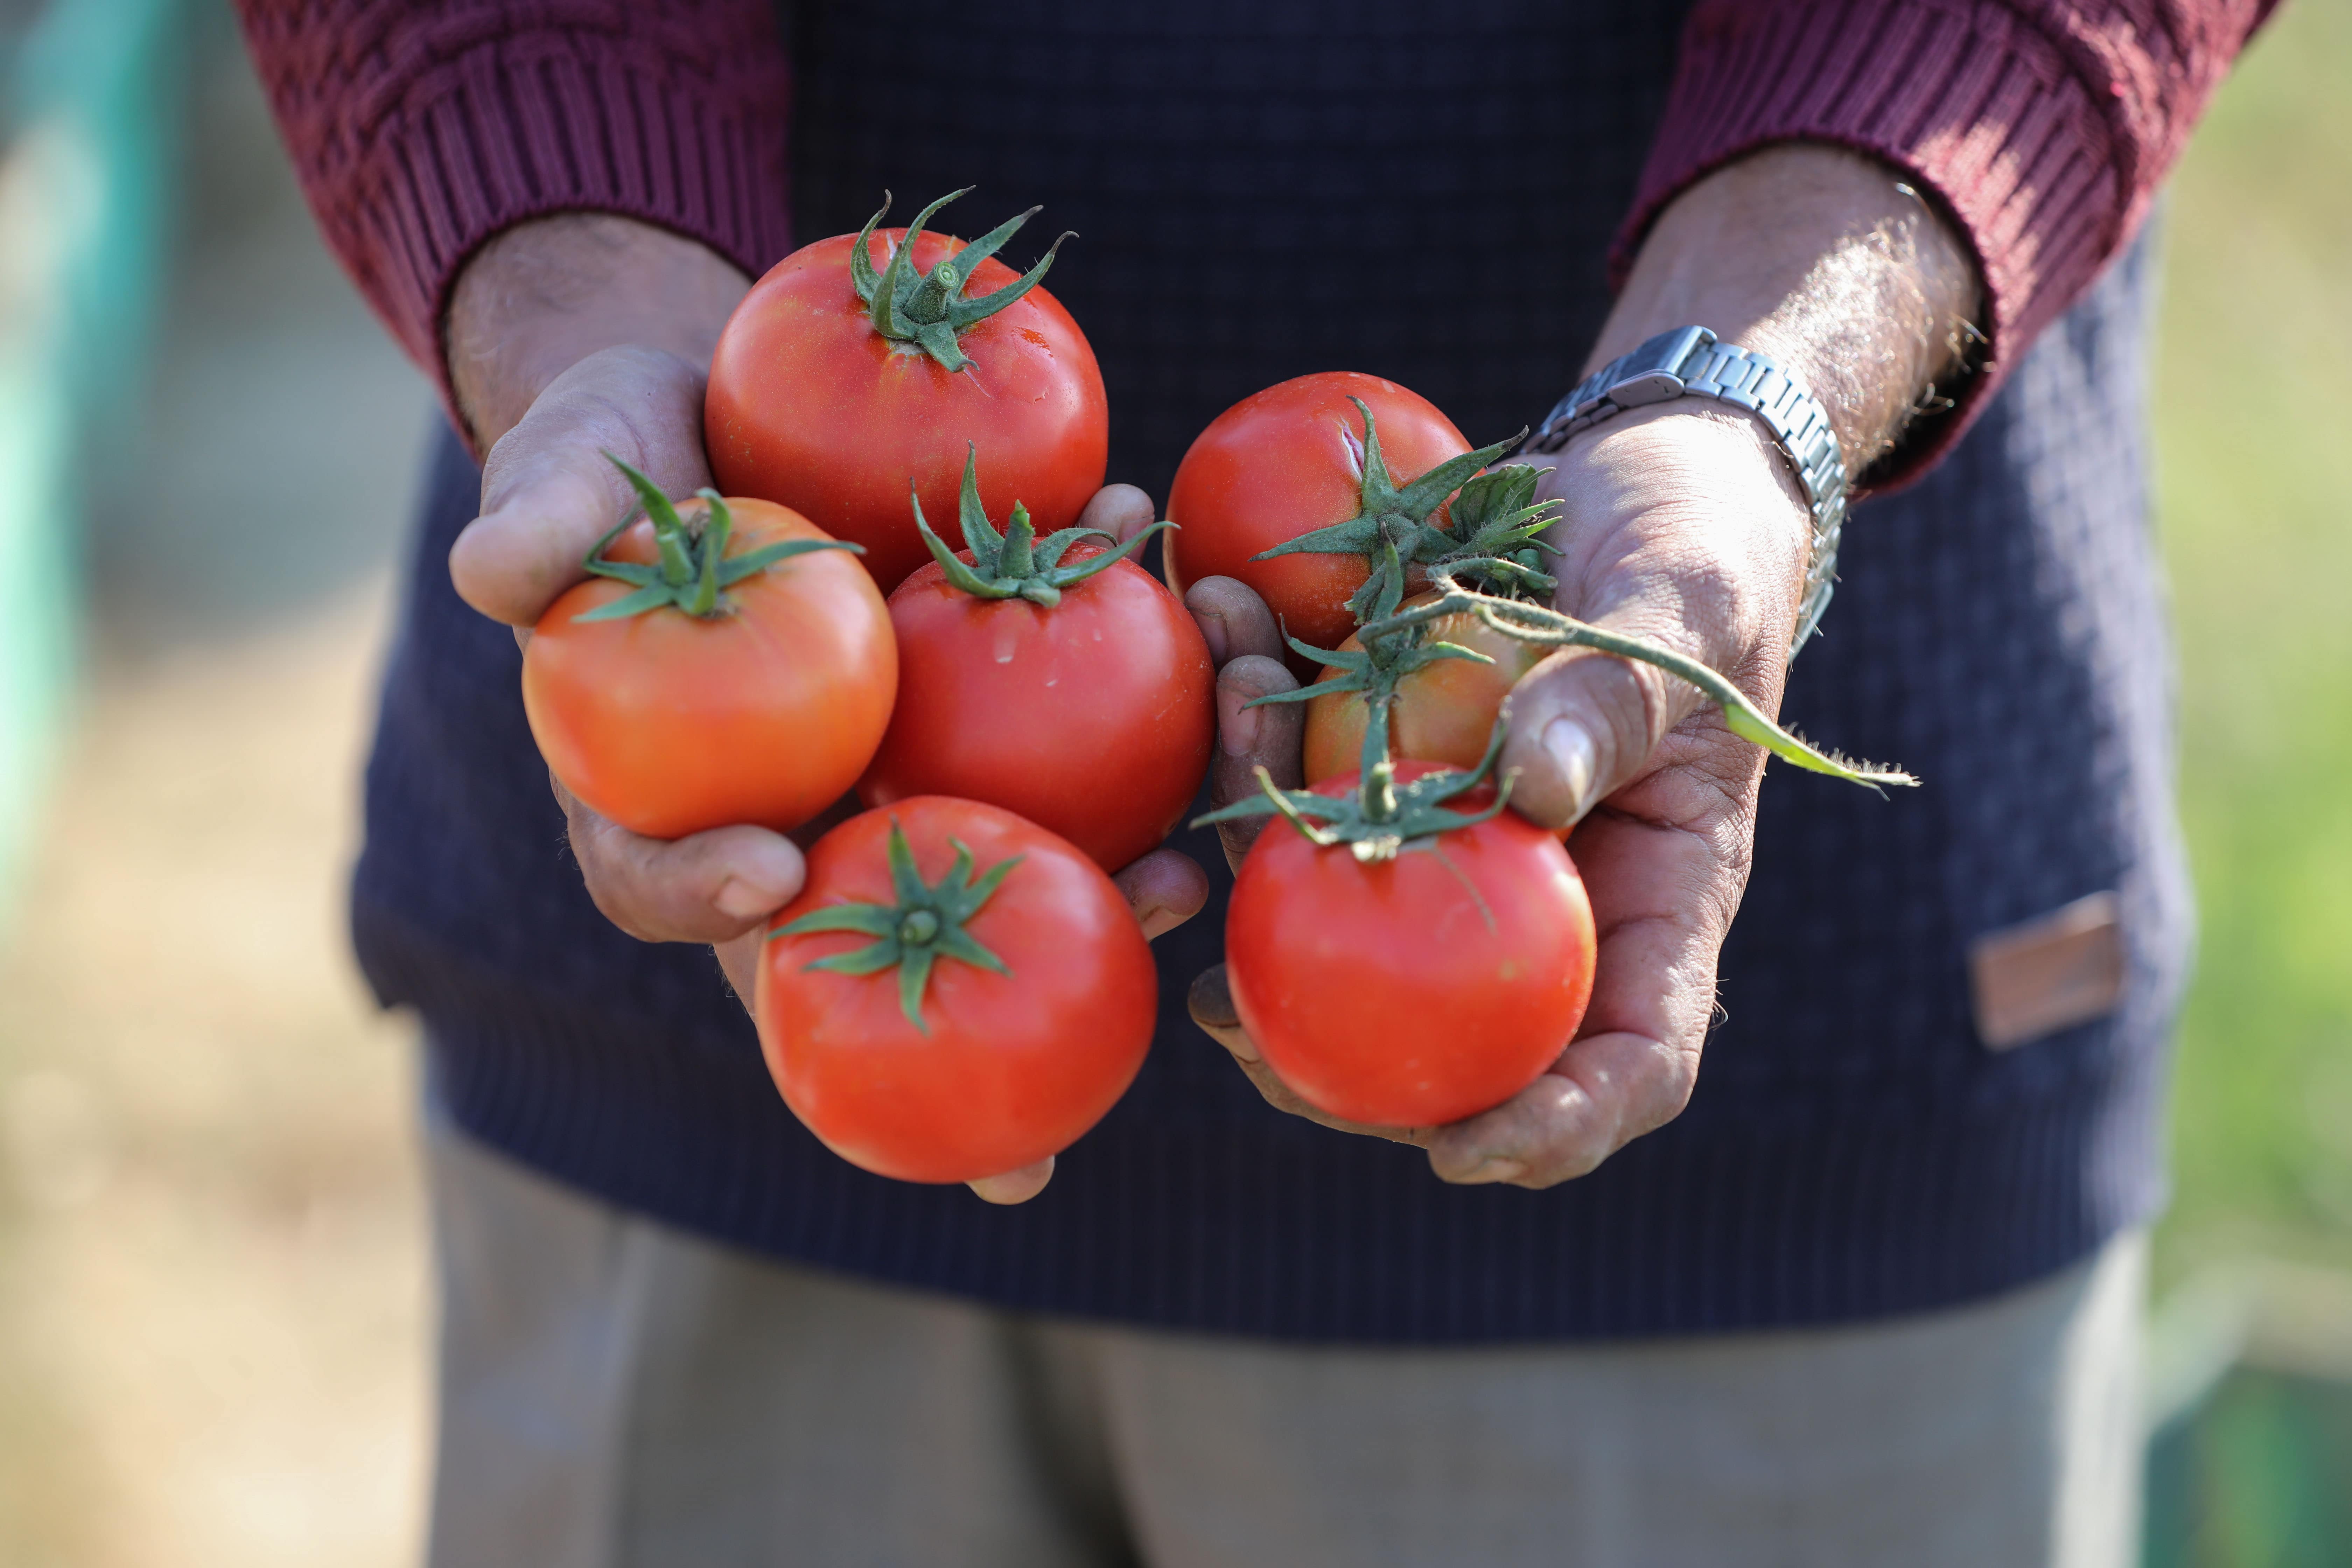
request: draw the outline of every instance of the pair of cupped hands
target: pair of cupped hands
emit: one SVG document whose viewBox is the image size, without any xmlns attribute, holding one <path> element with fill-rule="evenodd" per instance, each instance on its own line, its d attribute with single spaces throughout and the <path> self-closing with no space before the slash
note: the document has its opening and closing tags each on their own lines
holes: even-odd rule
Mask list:
<svg viewBox="0 0 2352 1568">
<path fill-rule="evenodd" d="M 1572 848 L 1591 899 L 1599 939 L 1596 990 L 1580 1034 L 1540 1079 L 1498 1108 L 1443 1128 L 1370 1127 L 1336 1121 L 1299 1101 L 1264 1064 L 1234 1015 L 1218 967 L 1192 985 L 1192 1013 L 1275 1106 L 1336 1128 L 1421 1145 L 1442 1180 L 1542 1187 L 1591 1171 L 1618 1147 L 1675 1116 L 1690 1094 L 1713 1003 L 1716 958 L 1746 879 L 1761 752 L 1731 734 L 1692 690 L 1645 666 L 1570 651 L 1547 659 L 1515 688 L 1500 769 L 1516 773 L 1512 807 L 1547 826 L 1580 822 Z M 1558 605 L 1565 612 L 1676 647 L 1732 676 L 1769 711 L 1777 701 L 1807 528 L 1772 449 L 1734 418 L 1654 413 L 1600 428 L 1559 453 L 1539 493 L 1562 502 Z M 603 453 L 624 457 L 675 496 L 710 483 L 699 435 L 703 384 L 698 367 L 675 353 L 626 346 L 593 353 L 556 377 L 488 453 L 480 515 L 457 542 L 451 566 L 460 595 L 486 615 L 527 628 L 573 580 L 584 553 L 634 503 Z M 555 784 L 589 892 L 614 923 L 642 940 L 711 943 L 737 992 L 748 998 L 763 923 L 803 886 L 803 847 L 835 816 L 790 836 L 743 825 L 663 842 L 606 821 Z M 1302 707 L 1249 703 L 1295 687 L 1274 615 L 1238 580 L 1211 576 L 1184 595 L 1218 669 L 1212 795 L 1220 805 L 1256 791 L 1259 767 L 1283 786 L 1300 784 Z M 1188 856 L 1163 847 L 1114 874 L 1148 938 L 1197 915 L 1208 897 L 1207 876 Z M 1155 520 L 1153 500 L 1136 487 L 1112 483 L 1094 496 L 1080 522 L 1128 540 Z M 971 1184 L 989 1201 L 1021 1202 L 1045 1188 L 1050 1162 Z M 1257 831 L 1290 831 L 1262 820 L 1222 825 L 1225 855 L 1236 865 Z"/>
<path fill-rule="evenodd" d="M 1571 649 L 1550 657 L 1515 688 L 1500 769 L 1514 775 L 1512 808 L 1548 826 L 1578 823 L 1572 850 L 1590 894 L 1598 932 L 1597 985 L 1580 1033 L 1537 1081 L 1497 1108 L 1446 1127 L 1370 1127 L 1338 1122 L 1299 1101 L 1265 1066 L 1237 1020 L 1218 967 L 1192 986 L 1192 1014 L 1276 1107 L 1339 1129 L 1420 1145 L 1441 1180 L 1541 1188 L 1580 1174 L 1679 1111 L 1690 1094 L 1714 1005 L 1717 959 L 1747 879 L 1763 752 L 1733 735 L 1692 689 L 1648 666 Z M 635 502 L 604 453 L 626 458 L 675 497 L 710 483 L 700 426 L 709 344 L 747 280 L 705 250 L 619 220 L 579 216 L 495 243 L 460 281 L 447 325 L 451 380 L 486 463 L 480 513 L 451 552 L 453 582 L 470 605 L 524 634 L 562 591 L 582 577 L 582 558 Z M 1627 415 L 1580 436 L 1548 461 L 1538 494 L 1559 502 L 1557 606 L 1569 615 L 1661 643 L 1724 672 L 1768 712 L 1777 710 L 1811 531 L 1793 480 L 1761 426 L 1734 412 L 1672 405 Z M 577 859 L 598 908 L 636 938 L 712 944 L 738 993 L 749 997 L 763 923 L 802 889 L 806 845 L 835 817 L 788 835 L 740 825 L 665 842 L 636 836 L 595 815 L 557 784 Z M 1273 614 L 1238 580 L 1208 577 L 1185 595 L 1218 668 L 1213 792 L 1220 805 L 1256 790 L 1259 767 L 1282 786 L 1300 783 L 1302 707 L 1248 703 L 1295 686 Z M 1161 847 L 1115 875 L 1147 937 L 1174 929 L 1204 907 L 1207 877 L 1182 853 Z M 1080 521 L 1125 540 L 1154 521 L 1152 498 L 1116 483 L 1095 495 Z M 1024 1202 L 1050 1180 L 1052 1161 L 971 1184 L 983 1199 Z M 1223 826 L 1224 853 L 1236 863 L 1257 831 L 1289 831 L 1260 821 Z M 579 284 L 583 256 L 614 281 L 598 294 Z"/>
</svg>

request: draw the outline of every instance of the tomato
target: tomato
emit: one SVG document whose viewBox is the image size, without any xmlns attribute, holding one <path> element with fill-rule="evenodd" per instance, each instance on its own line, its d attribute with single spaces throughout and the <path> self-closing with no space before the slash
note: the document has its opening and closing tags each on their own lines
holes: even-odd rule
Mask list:
<svg viewBox="0 0 2352 1568">
<path fill-rule="evenodd" d="M 707 617 L 665 604 L 617 619 L 583 619 L 632 596 L 629 584 L 595 577 L 564 593 L 540 620 L 523 654 L 522 691 L 531 731 L 555 776 L 595 811 L 635 832 L 667 839 L 739 822 L 787 830 L 814 816 L 850 790 L 881 741 L 894 703 L 898 662 L 887 612 L 871 580 L 847 549 L 816 548 L 776 562 L 725 588 Z M 734 561 L 773 545 L 822 543 L 828 537 L 795 511 L 760 500 L 736 499 L 724 503 L 730 523 L 725 555 Z M 605 560 L 650 567 L 662 560 L 653 517 L 625 530 L 604 553 Z M 711 508 L 707 500 L 668 514 L 688 528 L 708 527 Z"/>
<path fill-rule="evenodd" d="M 757 972 L 753 1010 L 767 1065 L 788 1106 L 826 1146 L 867 1171 L 912 1182 L 950 1183 L 1014 1171 L 1068 1147 L 1116 1103 L 1140 1067 L 1155 1026 L 1157 982 L 1149 947 L 1123 897 L 1092 859 L 1067 842 L 1000 807 L 940 796 L 917 796 L 856 816 L 827 834 L 810 853 L 803 893 L 773 919 Z"/>
<path fill-rule="evenodd" d="M 1456 1121 L 1498 1105 L 1540 1075 L 1572 1040 L 1591 993 L 1596 937 L 1588 900 L 1574 865 L 1556 837 L 1507 811 L 1474 826 L 1408 841 L 1391 859 L 1360 860 L 1346 843 L 1319 847 L 1285 821 L 1267 824 L 1239 869 L 1226 921 L 1228 979 L 1240 1020 L 1277 1077 L 1311 1104 L 1333 1116 L 1381 1126 L 1431 1126 Z M 1328 779 L 1311 793 L 1343 799 L 1356 790 L 1354 774 Z M 1447 771 L 1424 763 L 1399 763 L 1399 784 Z M 1484 784 L 1456 803 L 1466 809 L 1493 800 Z"/>
<path fill-rule="evenodd" d="M 1070 524 L 1103 482 L 1108 453 L 1108 403 L 1093 351 L 1066 310 L 1040 286 L 946 341 L 947 363 L 919 342 L 886 337 L 855 288 L 851 261 L 859 246 L 884 279 L 908 229 L 871 230 L 822 240 L 789 255 L 755 284 L 725 325 L 711 363 L 705 413 L 705 438 L 717 482 L 727 493 L 759 496 L 797 510 L 831 532 L 866 546 L 865 565 L 886 594 L 927 559 L 908 511 L 909 480 L 935 518 L 952 512 L 968 439 L 976 441 L 991 465 L 984 496 L 993 514 L 1004 515 L 1016 497 L 1025 500 L 1045 533 Z M 922 230 L 919 216 L 908 255 L 908 283 L 964 250 L 960 239 Z M 961 304 L 1023 283 L 1022 277 L 990 255 L 964 279 Z M 975 243 L 992 251 L 1018 220 Z"/>
<path fill-rule="evenodd" d="M 887 602 L 900 655 L 900 693 L 889 729 L 857 792 L 869 806 L 924 794 L 950 795 L 1004 807 L 1069 840 L 1110 871 L 1158 846 L 1186 812 L 1205 773 L 1214 736 L 1213 673 L 1207 647 L 1191 615 L 1167 589 L 1127 559 L 1104 559 L 1104 547 L 1086 542 L 1034 549 L 1025 515 L 1018 508 L 1003 540 L 988 521 L 968 467 L 962 510 L 966 550 L 950 556 L 940 543 L 933 560 L 902 583 Z"/>
<path fill-rule="evenodd" d="M 1207 771 L 1214 734 L 1213 673 L 1205 643 L 1190 615 L 1166 588 L 1131 563 L 1123 560 L 1072 589 L 1050 610 L 1019 598 L 976 600 L 948 583 L 940 566 L 928 563 L 903 583 L 887 602 L 902 662 L 899 697 L 889 730 L 857 793 L 875 807 L 919 794 L 950 794 L 1005 807 L 1070 840 L 1107 870 L 1116 870 L 1158 846 L 1183 816 Z M 1071 557 L 1081 561 L 1099 552 L 1081 546 Z"/>
<path fill-rule="evenodd" d="M 1167 516 L 1181 528 L 1165 545 L 1170 579 L 1180 597 L 1191 583 L 1213 574 L 1238 578 L 1264 597 L 1289 635 L 1318 647 L 1335 647 L 1357 624 L 1347 601 L 1368 579 L 1368 562 L 1359 554 L 1298 553 L 1258 561 L 1255 556 L 1307 532 L 1357 517 L 1366 510 L 1365 419 L 1351 397 L 1370 409 L 1385 466 L 1398 487 L 1470 450 L 1466 439 L 1435 405 L 1397 384 L 1359 373 L 1322 373 L 1284 382 L 1244 399 L 1213 420 L 1188 449 L 1171 489 Z"/>
<path fill-rule="evenodd" d="M 1493 659 L 1487 664 L 1455 658 L 1438 659 L 1401 678 L 1389 719 L 1391 754 L 1469 770 L 1486 751 L 1501 705 L 1517 681 L 1553 650 L 1499 632 L 1468 614 L 1449 614 L 1428 624 L 1428 641 L 1454 643 Z M 1308 702 L 1304 734 L 1304 773 L 1308 784 L 1359 770 L 1367 714 L 1360 693 L 1350 692 L 1315 697 Z M 1423 595 L 1404 603 L 1407 610 L 1433 601 L 1434 595 Z M 1358 651 L 1360 642 L 1352 635 L 1339 646 L 1343 651 Z M 1328 667 L 1319 680 L 1328 684 L 1342 672 Z"/>
</svg>

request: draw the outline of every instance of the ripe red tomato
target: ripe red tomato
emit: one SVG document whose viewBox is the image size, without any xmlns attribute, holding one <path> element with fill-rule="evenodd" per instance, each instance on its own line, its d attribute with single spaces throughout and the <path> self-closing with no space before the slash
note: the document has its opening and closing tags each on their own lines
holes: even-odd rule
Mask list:
<svg viewBox="0 0 2352 1568">
<path fill-rule="evenodd" d="M 1391 754 L 1467 770 L 1475 767 L 1487 749 L 1501 705 L 1517 680 L 1549 655 L 1552 649 L 1497 632 L 1470 614 L 1454 614 L 1429 623 L 1428 639 L 1452 643 L 1487 656 L 1492 664 L 1452 658 L 1434 661 L 1402 678 L 1390 716 Z M 1359 770 L 1367 717 L 1362 695 L 1349 692 L 1314 697 L 1308 703 L 1304 732 L 1304 775 L 1308 785 Z M 1344 651 L 1358 651 L 1360 640 L 1352 635 L 1339 646 Z M 1435 595 L 1423 595 L 1406 602 L 1404 609 L 1431 602 Z M 1318 684 L 1337 679 L 1340 671 L 1327 667 Z"/>
<path fill-rule="evenodd" d="M 1496 1107 L 1538 1077 L 1571 1041 L 1591 996 L 1596 939 L 1589 902 L 1572 861 L 1554 837 L 1507 811 L 1477 826 L 1410 842 L 1391 859 L 1360 862 L 1346 844 L 1319 848 L 1285 821 L 1267 824 L 1239 870 L 1227 918 L 1226 946 L 1230 988 L 1242 1023 L 1277 1077 L 1311 1104 L 1336 1117 L 1382 1126 L 1434 1126 Z M 1342 798 L 1357 787 L 1353 773 L 1317 785 L 1314 793 Z M 1445 770 L 1420 762 L 1397 765 L 1399 783 Z M 1466 811 L 1492 802 L 1492 791 L 1481 787 L 1455 804 Z"/>
<path fill-rule="evenodd" d="M 870 759 L 890 719 L 898 668 L 887 607 L 849 550 L 821 549 L 778 562 L 724 589 L 717 612 L 706 618 L 664 605 L 620 619 L 581 619 L 631 595 L 630 585 L 597 576 L 565 592 L 541 617 L 523 655 L 522 691 L 531 731 L 556 777 L 595 811 L 635 832 L 667 839 L 739 822 L 787 829 L 811 819 L 847 792 Z M 725 503 L 730 518 L 730 561 L 777 543 L 828 538 L 797 512 L 765 501 L 740 498 Z M 661 559 L 650 518 L 625 529 L 603 554 L 609 560 L 651 566 Z M 708 520 L 708 503 L 695 500 L 679 510 L 689 528 Z"/>
<path fill-rule="evenodd" d="M 812 849 L 803 895 L 775 917 L 758 969 L 753 1009 L 768 1067 L 789 1107 L 825 1145 L 865 1170 L 929 1184 L 965 1181 L 1016 1170 L 1066 1149 L 1107 1112 L 1139 1069 L 1154 1028 L 1157 983 L 1149 947 L 1123 897 L 1095 863 L 1069 843 L 994 805 L 923 795 L 849 819 Z"/>
<path fill-rule="evenodd" d="M 1158 846 L 1184 816 L 1207 769 L 1214 736 L 1213 673 L 1207 647 L 1190 614 L 1163 585 L 1127 560 L 1061 590 L 1059 603 L 1046 608 L 1022 597 L 977 598 L 952 584 L 936 561 L 909 576 L 887 600 L 900 658 L 899 697 L 888 731 L 857 792 L 870 807 L 920 795 L 951 795 L 1006 808 L 1073 842 L 1106 870 L 1116 870 Z M 1075 566 L 1101 552 L 1082 542 L 1063 558 Z"/>
<path fill-rule="evenodd" d="M 836 536 L 866 546 L 865 565 L 886 594 L 928 559 L 907 507 L 910 479 L 932 517 L 951 516 L 969 439 L 990 461 L 984 499 L 993 515 L 1005 516 L 1016 496 L 1027 502 L 1043 532 L 1070 525 L 1104 480 L 1108 451 L 1107 398 L 1093 351 L 1067 312 L 1042 286 L 952 337 L 966 367 L 951 370 L 918 342 L 884 336 L 854 287 L 850 260 L 861 237 L 841 236 L 814 242 L 782 259 L 750 290 L 723 330 L 711 364 L 705 414 L 706 443 L 716 480 L 726 493 L 760 496 L 795 509 Z M 958 238 L 919 229 L 908 255 L 911 274 L 927 274 L 965 248 Z M 1021 282 L 1021 276 L 990 255 L 962 282 L 967 302 Z M 908 230 L 888 228 L 866 237 L 866 256 L 883 276 Z"/>
<path fill-rule="evenodd" d="M 1318 647 L 1335 647 L 1357 624 L 1347 601 L 1368 579 L 1365 560 L 1346 554 L 1299 553 L 1260 562 L 1252 557 L 1308 531 L 1356 517 L 1363 510 L 1364 417 L 1350 397 L 1370 408 L 1386 466 L 1398 487 L 1471 448 L 1459 431 L 1433 405 L 1397 384 L 1359 373 L 1321 373 L 1284 382 L 1244 399 L 1222 414 L 1195 439 L 1179 468 L 1169 496 L 1168 518 L 1181 527 L 1165 544 L 1170 578 L 1180 597 L 1191 583 L 1213 574 L 1238 578 L 1264 597 L 1289 635 Z"/>
</svg>

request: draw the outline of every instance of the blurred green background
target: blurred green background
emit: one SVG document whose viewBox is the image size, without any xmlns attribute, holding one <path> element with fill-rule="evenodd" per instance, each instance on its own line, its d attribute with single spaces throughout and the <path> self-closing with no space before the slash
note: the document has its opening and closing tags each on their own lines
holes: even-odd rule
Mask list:
<svg viewBox="0 0 2352 1568">
<path fill-rule="evenodd" d="M 222 7 L 169 0 L 0 0 L 0 1564 L 14 1568 L 407 1564 L 415 1560 L 426 1426 L 424 1240 L 414 1162 L 408 1025 L 373 1014 L 344 953 L 339 894 L 390 569 L 432 400 L 319 248 Z M 2294 0 L 2241 64 L 2175 178 L 2163 214 L 2168 283 L 2157 367 L 2159 519 L 2180 626 L 2181 784 L 2204 924 L 2174 1100 L 2177 1200 L 2158 1237 L 2150 1568 L 2346 1568 L 2352 1557 L 2352 635 L 2347 371 L 2352 371 L 2352 3 Z"/>
<path fill-rule="evenodd" d="M 2299 0 L 2276 17 L 2224 88 L 2173 181 L 2164 221 L 2168 271 L 2157 371 L 2158 523 L 2173 577 L 2180 664 L 2181 795 L 2203 923 L 2199 964 L 2182 1025 L 2173 1111 L 2176 1198 L 2157 1238 L 2156 1401 L 2176 1417 L 2151 1447 L 2148 1559 L 2151 1568 L 2338 1568 L 2352 1562 L 2352 444 L 2340 406 L 2345 366 L 2352 366 L 2352 8 L 2338 0 Z"/>
<path fill-rule="evenodd" d="M 2277 16 L 2222 91 L 2174 180 L 2166 221 L 2168 266 L 2158 365 L 2159 525 L 2171 568 L 2180 646 L 2182 795 L 2203 921 L 2200 964 L 2184 1023 L 2175 1102 L 2176 1203 L 2160 1236 L 2164 1279 L 2242 1250 L 2352 1267 L 2352 432 L 2347 432 L 2347 368 L 2352 368 L 2352 7 L 2338 0 L 2302 0 Z"/>
</svg>

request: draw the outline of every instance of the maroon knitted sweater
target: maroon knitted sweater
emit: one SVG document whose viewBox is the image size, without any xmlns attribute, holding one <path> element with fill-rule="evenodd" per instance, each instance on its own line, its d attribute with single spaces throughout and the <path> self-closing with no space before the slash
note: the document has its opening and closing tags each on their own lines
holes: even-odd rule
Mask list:
<svg viewBox="0 0 2352 1568">
<path fill-rule="evenodd" d="M 770 0 L 238 0 L 246 32 L 302 183 L 331 247 L 398 342 L 447 393 L 439 331 L 454 279 L 473 251 L 503 228 L 552 212 L 595 209 L 637 217 L 701 240 L 756 277 L 791 247 L 784 201 L 790 68 Z M 2229 62 L 2276 0 L 1703 0 L 1691 16 L 1667 114 L 1616 247 L 1621 275 L 1647 225 L 1678 192 L 1710 170 L 1769 142 L 1805 139 L 1853 146 L 1904 170 L 1958 217 L 1988 283 L 1990 353 L 1960 410 L 1911 461 L 1915 472 L 1949 446 L 2036 334 L 2073 301 L 2129 239 Z"/>
</svg>

